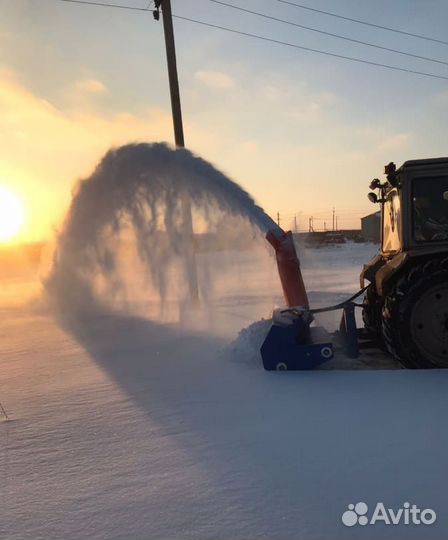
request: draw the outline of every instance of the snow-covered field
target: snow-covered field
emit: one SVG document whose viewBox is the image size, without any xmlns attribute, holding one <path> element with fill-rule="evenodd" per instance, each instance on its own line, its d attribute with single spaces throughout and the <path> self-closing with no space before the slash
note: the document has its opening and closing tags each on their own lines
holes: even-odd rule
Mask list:
<svg viewBox="0 0 448 540">
<path fill-rule="evenodd" d="M 334 367 L 386 367 L 390 369 L 338 369 L 309 372 L 264 373 L 256 353 L 262 322 L 238 335 L 239 331 L 266 316 L 282 300 L 274 262 L 261 253 L 219 253 L 208 269 L 215 275 L 209 298 L 197 311 L 182 313 L 181 323 L 162 323 L 139 316 L 110 312 L 91 314 L 81 318 L 54 317 L 40 298 L 38 281 L 31 272 L 3 276 L 0 282 L 1 351 L 0 399 L 11 419 L 0 423 L 0 538 L 15 538 L 258 539 L 446 539 L 448 535 L 447 450 L 448 371 L 408 371 L 394 368 L 394 363 L 360 360 L 355 366 L 339 356 Z M 301 252 L 305 280 L 313 306 L 336 302 L 359 288 L 358 277 L 361 266 L 375 251 L 374 245 L 349 245 Z M 344 527 L 340 517 L 349 504 L 364 501 L 372 508 L 378 501 L 397 510 L 406 502 L 438 512 L 435 525 L 375 525 Z M 332 316 L 323 322 L 334 329 L 338 321 Z"/>
</svg>

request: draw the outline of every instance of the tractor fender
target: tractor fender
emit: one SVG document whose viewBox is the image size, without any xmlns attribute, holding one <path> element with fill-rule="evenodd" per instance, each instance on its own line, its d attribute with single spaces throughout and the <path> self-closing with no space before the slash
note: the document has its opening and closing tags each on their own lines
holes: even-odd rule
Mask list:
<svg viewBox="0 0 448 540">
<path fill-rule="evenodd" d="M 409 258 L 409 254 L 404 252 L 399 252 L 391 258 L 385 261 L 385 263 L 380 267 L 376 273 L 375 278 L 375 285 L 378 296 L 384 297 L 385 296 L 388 283 L 406 264 Z"/>
<path fill-rule="evenodd" d="M 386 260 L 379 253 L 368 262 L 368 263 L 363 265 L 363 269 L 360 275 L 360 287 L 362 290 L 365 286 L 365 279 L 372 283 L 375 283 L 375 278 L 376 274 L 381 267 L 386 264 Z"/>
</svg>

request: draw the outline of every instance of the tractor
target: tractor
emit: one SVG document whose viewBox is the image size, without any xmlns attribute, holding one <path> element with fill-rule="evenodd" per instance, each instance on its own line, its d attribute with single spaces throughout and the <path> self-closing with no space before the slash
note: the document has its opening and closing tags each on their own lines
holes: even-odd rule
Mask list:
<svg viewBox="0 0 448 540">
<path fill-rule="evenodd" d="M 385 167 L 386 181 L 375 178 L 370 185 L 369 200 L 381 207 L 381 248 L 379 254 L 364 266 L 360 278 L 361 290 L 339 305 L 314 309 L 310 308 L 291 231 L 285 232 L 278 227 L 269 231 L 266 237 L 275 250 L 280 279 L 287 307 L 274 310 L 272 325 L 261 347 L 263 364 L 266 370 L 292 370 L 313 369 L 333 358 L 333 344 L 342 343 L 346 354 L 353 358 L 358 356 L 360 348 L 379 347 L 391 354 L 406 368 L 433 368 L 448 367 L 448 157 L 407 161 L 398 170 L 393 162 Z M 332 335 L 315 325 L 314 314 L 335 310 L 343 310 L 339 331 Z M 364 328 L 356 328 L 355 309 L 362 306 Z M 364 299 L 361 306 L 353 301 L 364 293 Z"/>
<path fill-rule="evenodd" d="M 370 184 L 371 191 L 368 196 L 373 203 L 381 205 L 381 252 L 365 265 L 360 277 L 362 287 L 369 281 L 363 303 L 363 319 L 366 330 L 406 368 L 448 367 L 448 158 L 407 160 L 398 170 L 392 162 L 385 167 L 386 182 L 375 179 Z"/>
</svg>

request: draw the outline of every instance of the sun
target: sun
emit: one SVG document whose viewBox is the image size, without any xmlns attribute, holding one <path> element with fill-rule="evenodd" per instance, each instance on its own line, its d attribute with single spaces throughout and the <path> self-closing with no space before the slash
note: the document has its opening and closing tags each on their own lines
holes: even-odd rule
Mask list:
<svg viewBox="0 0 448 540">
<path fill-rule="evenodd" d="M 24 222 L 24 207 L 20 198 L 12 191 L 4 187 L 0 186 L 0 243 L 5 243 L 13 239 L 19 232 Z"/>
</svg>

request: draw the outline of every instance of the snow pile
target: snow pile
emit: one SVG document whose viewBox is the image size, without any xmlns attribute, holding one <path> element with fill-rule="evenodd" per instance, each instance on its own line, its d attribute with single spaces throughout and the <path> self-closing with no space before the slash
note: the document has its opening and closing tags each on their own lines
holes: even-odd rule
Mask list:
<svg viewBox="0 0 448 540">
<path fill-rule="evenodd" d="M 262 360 L 260 350 L 262 344 L 272 324 L 272 319 L 262 319 L 241 330 L 238 336 L 227 348 L 225 352 L 225 355 L 229 360 L 256 366 L 262 368 Z"/>
</svg>

